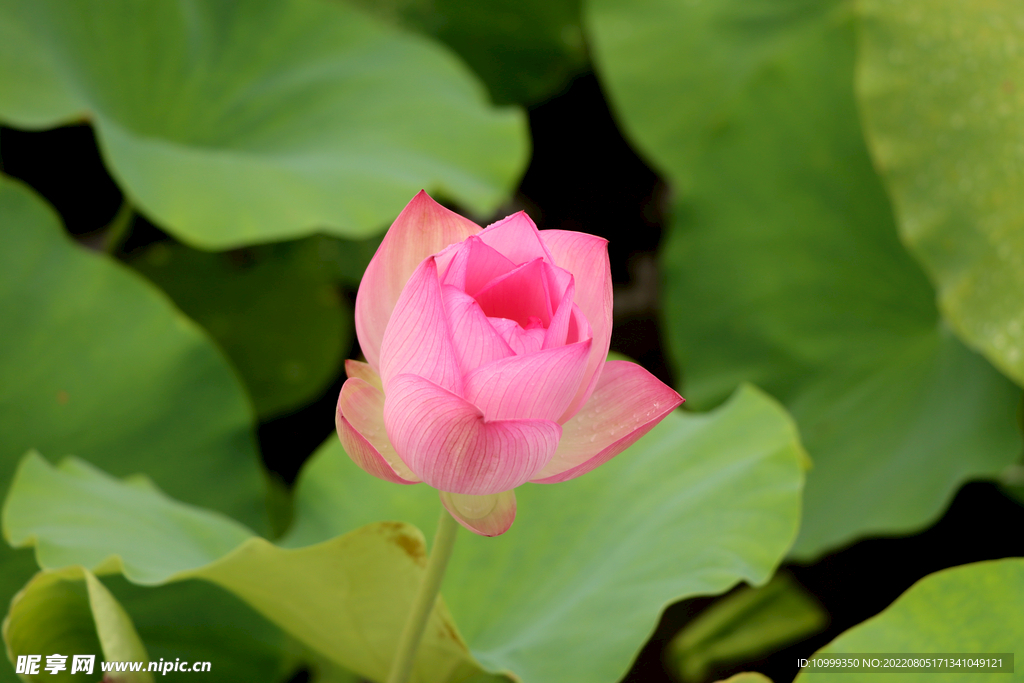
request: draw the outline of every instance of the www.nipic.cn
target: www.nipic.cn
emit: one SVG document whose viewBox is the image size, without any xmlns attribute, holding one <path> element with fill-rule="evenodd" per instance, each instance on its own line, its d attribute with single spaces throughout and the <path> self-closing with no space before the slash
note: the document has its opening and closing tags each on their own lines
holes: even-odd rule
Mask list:
<svg viewBox="0 0 1024 683">
<path fill-rule="evenodd" d="M 211 665 L 209 661 L 188 662 L 177 659 L 173 661 L 161 659 L 157 661 L 102 661 L 99 668 L 103 672 L 153 672 L 165 675 L 169 672 L 211 672 Z M 16 663 L 16 673 L 31 675 L 40 674 L 41 670 L 53 674 L 68 670 L 69 655 L 53 654 L 46 656 L 45 666 L 42 662 L 42 655 L 18 655 Z M 93 673 L 96 655 L 71 655 L 71 674 L 82 673 L 89 675 Z"/>
</svg>

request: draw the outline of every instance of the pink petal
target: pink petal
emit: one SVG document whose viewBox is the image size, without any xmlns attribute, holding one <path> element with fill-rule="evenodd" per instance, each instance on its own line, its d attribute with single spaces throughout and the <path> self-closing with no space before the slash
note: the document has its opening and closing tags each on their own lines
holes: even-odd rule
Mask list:
<svg viewBox="0 0 1024 683">
<path fill-rule="evenodd" d="M 535 224 L 525 212 L 520 211 L 490 225 L 479 234 L 480 239 L 517 265 L 539 258 L 545 259 L 549 264 L 556 265 L 549 250 L 545 245 Z"/>
<path fill-rule="evenodd" d="M 553 458 L 532 481 L 539 483 L 556 483 L 577 477 L 603 464 L 635 442 L 684 401 L 681 396 L 637 364 L 624 361 L 609 361 L 605 365 L 596 388 L 587 404 L 570 420 L 563 425 L 563 435 Z"/>
<path fill-rule="evenodd" d="M 339 438 L 347 454 L 362 469 L 372 475 L 390 482 L 407 484 L 416 483 L 420 481 L 396 454 L 386 433 L 383 418 L 384 396 L 376 387 L 358 377 L 352 377 L 345 382 L 340 393 L 336 413 L 336 425 Z"/>
<path fill-rule="evenodd" d="M 592 329 L 593 344 L 586 374 L 580 391 L 567 413 L 571 414 L 585 404 L 597 383 L 597 379 L 608 352 L 612 327 L 612 286 L 610 268 L 607 251 L 607 241 L 602 238 L 579 232 L 556 230 L 545 230 L 538 233 L 554 259 L 554 264 L 573 274 L 576 290 L 575 300 Z"/>
<path fill-rule="evenodd" d="M 487 420 L 511 420 L 518 419 L 555 421 L 560 418 L 576 394 L 586 368 L 591 342 L 587 341 L 546 350 L 524 356 L 513 356 L 484 365 L 466 375 L 464 382 L 464 398 L 481 410 Z"/>
<path fill-rule="evenodd" d="M 442 504 L 455 519 L 465 528 L 479 535 L 493 537 L 501 534 L 508 530 L 514 521 L 516 510 L 516 501 L 514 491 L 510 490 L 494 494 L 474 496 L 439 491 Z"/>
<path fill-rule="evenodd" d="M 563 269 L 545 262 L 543 268 L 547 286 L 551 299 L 551 305 L 552 311 L 556 310 L 560 303 L 563 297 L 565 292 L 573 280 L 572 274 Z"/>
<path fill-rule="evenodd" d="M 544 349 L 565 345 L 567 341 L 570 323 L 573 318 L 575 287 L 571 275 L 561 300 L 557 305 L 555 312 L 545 334 L 543 345 Z"/>
<path fill-rule="evenodd" d="M 383 394 L 383 385 L 380 377 L 374 369 L 369 364 L 350 359 L 345 359 L 345 366 L 346 376 L 349 378 L 360 378 L 375 387 Z"/>
<path fill-rule="evenodd" d="M 574 343 L 581 340 L 593 338 L 593 332 L 591 326 L 579 307 L 575 303 L 572 306 L 572 316 L 569 322 L 566 338 L 566 343 Z"/>
<path fill-rule="evenodd" d="M 361 349 L 371 366 L 379 369 L 379 351 L 389 319 L 404 287 L 413 272 L 425 258 L 480 231 L 480 227 L 471 221 L 441 206 L 421 190 L 408 204 L 393 223 L 367 268 L 360 284 L 356 300 L 355 317 L 356 330 Z"/>
<path fill-rule="evenodd" d="M 514 351 L 490 323 L 475 299 L 469 295 L 452 286 L 442 284 L 442 295 L 451 332 L 451 336 L 460 369 L 464 375 L 481 365 L 514 355 Z"/>
<path fill-rule="evenodd" d="M 407 373 L 417 374 L 450 391 L 462 395 L 462 376 L 451 336 L 434 260 L 431 256 L 425 260 L 411 276 L 396 305 L 381 344 L 381 374 L 386 394 L 391 392 L 390 383 L 395 376 Z"/>
<path fill-rule="evenodd" d="M 575 397 L 561 417 L 557 421 L 561 424 L 565 423 L 578 412 L 584 401 L 590 398 L 600 379 L 602 363 L 597 372 L 589 375 L 589 381 L 586 374 L 589 370 L 593 357 L 591 344 L 591 354 L 587 360 L 588 366 Z M 592 331 L 588 322 L 577 305 L 572 303 L 571 312 L 566 337 L 566 344 L 572 344 L 582 340 L 592 340 Z"/>
<path fill-rule="evenodd" d="M 506 342 L 516 355 L 525 355 L 535 353 L 543 348 L 546 331 L 540 324 L 524 329 L 515 321 L 504 318 L 488 318 L 490 324 Z"/>
<path fill-rule="evenodd" d="M 537 317 L 546 328 L 551 319 L 553 309 L 546 279 L 543 274 L 544 264 L 540 259 L 535 259 L 492 281 L 477 293 L 475 297 L 488 317 L 505 318 L 515 321 L 525 328 L 529 325 L 530 317 Z"/>
<path fill-rule="evenodd" d="M 516 267 L 514 263 L 484 243 L 474 235 L 458 246 L 441 279 L 442 284 L 452 285 L 472 296 L 491 281 L 510 272 Z"/>
<path fill-rule="evenodd" d="M 546 465 L 557 446 L 561 431 L 557 423 L 544 420 L 507 420 L 487 421 L 475 406 L 458 396 L 417 375 L 404 374 L 391 379 L 384 405 L 384 420 L 388 435 L 401 459 L 424 481 L 434 488 L 455 493 L 474 495 L 492 494 L 511 489 L 532 478 Z"/>
</svg>

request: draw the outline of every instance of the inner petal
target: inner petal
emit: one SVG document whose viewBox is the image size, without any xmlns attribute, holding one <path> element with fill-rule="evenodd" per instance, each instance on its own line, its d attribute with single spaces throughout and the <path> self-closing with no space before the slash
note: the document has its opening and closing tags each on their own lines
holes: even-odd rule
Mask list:
<svg viewBox="0 0 1024 683">
<path fill-rule="evenodd" d="M 491 281 L 512 271 L 516 267 L 513 262 L 475 236 L 471 236 L 461 244 L 444 271 L 441 284 L 454 286 L 472 296 L 478 292 Z"/>
<path fill-rule="evenodd" d="M 516 355 L 523 355 L 535 352 L 543 348 L 546 331 L 537 318 L 533 318 L 534 324 L 528 324 L 527 328 L 523 328 L 515 321 L 504 318 L 489 318 L 490 325 L 504 340 Z"/>
<path fill-rule="evenodd" d="M 515 322 L 525 329 L 529 326 L 531 317 L 537 317 L 545 328 L 550 324 L 553 311 L 552 300 L 542 260 L 538 258 L 522 265 L 510 272 L 490 282 L 474 296 L 487 316 L 493 318 L 506 318 Z"/>
<path fill-rule="evenodd" d="M 484 314 L 476 300 L 456 287 L 442 284 L 442 294 L 452 334 L 453 346 L 463 374 L 483 364 L 514 355 L 514 351 L 507 343 Z"/>
<path fill-rule="evenodd" d="M 477 234 L 481 240 L 501 253 L 518 265 L 541 257 L 553 265 L 555 261 L 541 239 L 540 234 L 535 224 L 525 212 L 520 211 L 492 224 Z"/>
<path fill-rule="evenodd" d="M 572 306 L 572 315 L 569 322 L 565 343 L 569 344 L 592 338 L 593 334 L 591 326 L 579 307 L 575 303 Z"/>
<path fill-rule="evenodd" d="M 573 280 L 572 274 L 561 268 L 544 263 L 544 277 L 546 277 L 549 294 L 551 298 L 551 306 L 553 311 L 557 311 L 564 297 L 566 292 Z"/>
<path fill-rule="evenodd" d="M 569 277 L 569 284 L 556 308 L 551 322 L 546 331 L 544 343 L 544 348 L 551 348 L 565 345 L 573 315 L 575 287 L 572 276 Z"/>
</svg>

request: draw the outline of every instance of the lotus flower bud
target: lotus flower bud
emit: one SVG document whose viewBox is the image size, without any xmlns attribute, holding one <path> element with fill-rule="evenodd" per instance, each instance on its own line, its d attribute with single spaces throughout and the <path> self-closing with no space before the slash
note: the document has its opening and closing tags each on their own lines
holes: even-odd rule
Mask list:
<svg viewBox="0 0 1024 683">
<path fill-rule="evenodd" d="M 684 399 L 637 364 L 606 360 L 612 327 L 612 287 L 606 240 L 589 234 L 558 230 L 539 230 L 523 211 L 483 228 L 435 203 L 425 192 L 418 193 L 394 222 L 363 276 L 356 299 L 356 332 L 367 363 L 349 361 L 337 409 L 337 432 L 349 456 L 366 472 L 394 483 L 425 483 L 440 491 L 442 503 L 463 526 L 480 535 L 495 536 L 509 529 L 516 511 L 514 489 L 525 482 L 554 483 L 577 477 L 604 463 L 639 439 Z"/>
</svg>

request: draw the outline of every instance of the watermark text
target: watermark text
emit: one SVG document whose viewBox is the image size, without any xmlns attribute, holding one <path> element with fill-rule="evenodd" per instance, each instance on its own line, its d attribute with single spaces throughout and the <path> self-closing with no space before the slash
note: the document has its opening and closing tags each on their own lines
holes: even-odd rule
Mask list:
<svg viewBox="0 0 1024 683">
<path fill-rule="evenodd" d="M 71 655 L 53 654 L 45 656 L 45 664 L 43 655 L 34 654 L 30 655 L 19 655 L 16 660 L 16 673 L 30 675 L 45 673 L 55 674 L 68 670 L 70 657 L 70 674 L 82 673 L 88 675 L 93 674 L 96 662 L 96 654 L 79 654 Z M 174 661 L 161 659 L 157 661 L 100 661 L 99 668 L 101 672 L 150 672 L 165 675 L 170 672 L 189 672 L 202 673 L 211 671 L 211 662 L 182 660 L 178 657 Z"/>
</svg>

